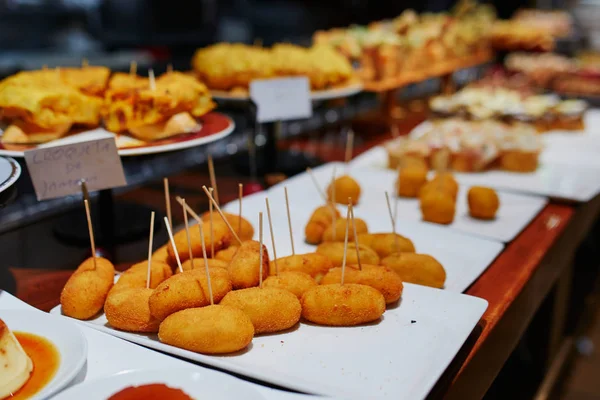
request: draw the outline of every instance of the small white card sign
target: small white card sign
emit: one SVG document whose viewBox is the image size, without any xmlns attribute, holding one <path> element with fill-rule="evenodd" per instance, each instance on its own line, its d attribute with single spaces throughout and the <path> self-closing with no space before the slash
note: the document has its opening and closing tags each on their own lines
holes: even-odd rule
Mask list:
<svg viewBox="0 0 600 400">
<path fill-rule="evenodd" d="M 255 80 L 250 83 L 250 97 L 258 107 L 257 118 L 259 123 L 297 119 L 308 118 L 312 117 L 312 105 L 310 95 L 310 85 L 307 77 L 294 77 L 290 78 L 283 78 L 263 80 Z"/>
<path fill-rule="evenodd" d="M 88 189 L 92 191 L 127 185 L 120 157 L 118 153 L 114 137 L 110 137 L 59 146 L 49 147 L 26 151 L 24 155 L 31 178 L 35 189 L 38 201 L 75 194 L 81 192 L 80 183 L 84 178 Z"/>
</svg>

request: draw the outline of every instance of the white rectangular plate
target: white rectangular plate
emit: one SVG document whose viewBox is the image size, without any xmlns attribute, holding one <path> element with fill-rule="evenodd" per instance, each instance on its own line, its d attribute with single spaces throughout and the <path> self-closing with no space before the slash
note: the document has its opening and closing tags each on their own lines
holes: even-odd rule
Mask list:
<svg viewBox="0 0 600 400">
<path fill-rule="evenodd" d="M 445 227 L 470 234 L 504 242 L 508 242 L 515 238 L 543 208 L 547 203 L 546 198 L 499 192 L 500 206 L 495 220 L 485 221 L 469 217 L 467 198 L 468 187 L 461 185 L 457 199 L 455 219 L 450 225 L 444 225 L 425 223 L 437 227 Z M 391 232 L 391 225 L 384 192 L 388 190 L 392 204 L 396 198 L 394 187 L 397 176 L 396 171 L 366 167 L 351 167 L 345 172 L 343 163 L 329 163 L 313 171 L 322 187 L 326 187 L 329 183 L 332 173 L 332 168 L 337 167 L 338 176 L 346 172 L 354 178 L 361 186 L 361 195 L 359 203 L 355 208 L 358 216 L 387 221 L 387 230 Z M 421 222 L 422 218 L 418 199 L 399 198 L 398 207 L 399 229 L 406 221 Z M 290 179 L 294 187 L 298 186 L 304 188 L 312 184 L 306 173 Z M 318 198 L 317 203 L 323 203 Z"/>
<path fill-rule="evenodd" d="M 302 323 L 293 330 L 283 333 L 255 337 L 247 351 L 226 356 L 211 356 L 199 354 L 160 343 L 155 335 L 134 334 L 115 330 L 108 326 L 104 314 L 93 320 L 79 322 L 110 334 L 150 348 L 256 379 L 303 392 L 348 398 L 369 398 L 420 399 L 425 397 L 450 363 L 486 309 L 488 303 L 483 299 L 415 285 L 406 284 L 400 304 L 386 311 L 379 323 L 355 327 L 325 327 Z M 60 315 L 61 310 L 59 305 L 50 312 Z"/>
<path fill-rule="evenodd" d="M 445 289 L 450 291 L 463 292 L 492 262 L 503 249 L 503 243 L 458 232 L 436 224 L 429 224 L 418 221 L 401 220 L 397 231 L 412 240 L 417 252 L 431 255 L 443 265 L 447 274 Z M 288 228 L 285 204 L 284 186 L 288 188 L 295 249 L 296 254 L 314 252 L 317 246 L 305 243 L 304 228 L 314 210 L 324 203 L 307 174 L 301 174 L 273 187 L 267 191 L 244 197 L 243 204 L 243 215 L 254 225 L 255 231 L 254 239 L 258 241 L 258 214 L 261 210 L 264 214 L 264 227 L 263 242 L 269 248 L 271 257 L 273 257 L 271 241 L 264 198 L 269 197 L 277 254 L 277 258 L 292 254 Z M 370 232 L 391 232 L 391 222 L 385 206 L 384 193 L 380 192 L 382 203 L 376 202 L 371 204 L 367 201 L 356 209 L 355 217 L 366 220 Z M 322 186 L 325 182 L 330 170 L 326 166 L 313 170 Z M 238 204 L 236 200 L 223 207 L 229 212 L 238 213 Z"/>
<path fill-rule="evenodd" d="M 573 158 L 563 153 L 554 163 L 542 157 L 542 163 L 534 173 L 513 173 L 505 171 L 494 170 L 477 173 L 455 173 L 456 179 L 461 183 L 467 185 L 481 185 L 511 191 L 545 196 L 581 202 L 587 202 L 600 193 L 600 163 L 596 164 L 587 162 L 583 158 L 577 163 L 569 161 Z M 372 149 L 355 158 L 351 163 L 353 168 L 362 167 L 371 167 L 381 169 L 387 169 L 387 154 L 385 149 L 380 146 Z M 567 147 L 564 151 L 577 151 L 573 148 Z"/>
</svg>

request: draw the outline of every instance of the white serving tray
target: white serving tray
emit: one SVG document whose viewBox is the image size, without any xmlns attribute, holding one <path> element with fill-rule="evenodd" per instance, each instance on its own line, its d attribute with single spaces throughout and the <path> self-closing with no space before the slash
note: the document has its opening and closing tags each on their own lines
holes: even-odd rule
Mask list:
<svg viewBox="0 0 600 400">
<path fill-rule="evenodd" d="M 551 162 L 542 158 L 542 163 L 534 173 L 513 173 L 505 171 L 493 170 L 477 173 L 455 173 L 455 177 L 460 183 L 471 186 L 476 185 L 488 186 L 508 191 L 524 193 L 581 202 L 585 202 L 590 200 L 600 193 L 600 165 L 591 164 L 584 161 L 578 164 L 570 162 L 565 154 L 559 161 Z M 368 167 L 383 169 L 387 169 L 387 153 L 383 147 L 377 146 L 355 158 L 351 163 L 353 168 Z M 564 151 L 576 151 L 572 148 L 567 146 Z"/>
<path fill-rule="evenodd" d="M 461 185 L 458 196 L 455 218 L 452 224 L 444 225 L 425 223 L 437 227 L 448 228 L 477 236 L 504 242 L 508 242 L 515 238 L 543 208 L 547 204 L 547 200 L 542 197 L 529 196 L 499 192 L 500 206 L 495 220 L 483 221 L 470 217 L 468 211 L 467 197 L 468 187 Z M 314 173 L 322 187 L 326 187 L 329 183 L 335 166 L 338 176 L 346 172 L 357 180 L 362 189 L 359 203 L 355 208 L 357 214 L 368 218 L 387 221 L 387 230 L 391 231 L 391 224 L 384 193 L 388 190 L 392 204 L 396 200 L 394 186 L 397 176 L 396 171 L 366 167 L 351 167 L 346 171 L 343 163 L 330 163 L 316 169 Z M 418 199 L 399 198 L 398 207 L 399 229 L 406 221 L 421 222 L 422 218 Z M 312 184 L 309 176 L 305 173 L 295 177 L 290 181 L 294 186 L 305 187 Z M 322 203 L 321 199 L 316 199 L 317 203 Z"/>
<path fill-rule="evenodd" d="M 503 244 L 497 241 L 466 234 L 437 225 L 401 219 L 397 231 L 412 240 L 418 253 L 430 254 L 444 266 L 447 274 L 445 289 L 449 291 L 464 292 L 478 276 L 483 273 L 503 249 Z M 270 256 L 273 257 L 271 241 L 264 198 L 269 197 L 277 253 L 277 257 L 292 255 L 285 205 L 284 187 L 288 188 L 292 218 L 295 253 L 300 254 L 315 251 L 316 246 L 304 243 L 304 228 L 315 208 L 324 204 L 314 186 L 311 182 L 305 182 L 309 177 L 305 175 L 299 175 L 266 191 L 243 197 L 243 214 L 253 225 L 255 229 L 254 239 L 258 241 L 258 214 L 261 210 L 264 215 L 264 227 L 263 242 L 269 249 Z M 376 203 L 372 207 L 364 205 L 356 208 L 355 217 L 365 219 L 370 232 L 391 232 L 391 222 L 385 206 L 384 195 L 381 191 L 382 204 Z M 238 213 L 238 204 L 236 200 L 223 207 L 229 212 Z M 320 168 L 314 171 L 318 178 L 328 169 Z M 345 207 L 338 208 L 345 213 Z"/>
<path fill-rule="evenodd" d="M 406 284 L 402 298 L 399 304 L 387 310 L 380 322 L 356 327 L 325 327 L 302 323 L 286 333 L 257 336 L 246 351 L 226 356 L 213 356 L 203 355 L 160 343 L 155 335 L 126 333 L 109 327 L 104 315 L 92 320 L 79 322 L 101 331 L 156 350 L 284 387 L 308 393 L 351 398 L 369 398 L 420 399 L 425 397 L 450 363 L 481 317 L 487 306 L 486 300 L 460 294 L 410 284 Z M 60 315 L 61 310 L 59 305 L 50 312 Z"/>
</svg>

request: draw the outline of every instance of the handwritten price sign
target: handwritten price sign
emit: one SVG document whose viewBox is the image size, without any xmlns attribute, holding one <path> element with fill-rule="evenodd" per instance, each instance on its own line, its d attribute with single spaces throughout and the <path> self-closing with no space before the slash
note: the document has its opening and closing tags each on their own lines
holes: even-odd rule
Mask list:
<svg viewBox="0 0 600 400">
<path fill-rule="evenodd" d="M 123 169 L 114 138 L 110 137 L 101 139 L 53 147 L 41 148 L 25 152 L 25 158 L 38 200 L 43 200 L 80 193 L 80 181 L 85 179 L 89 191 L 118 187 L 126 185 Z"/>
<path fill-rule="evenodd" d="M 257 106 L 258 110 L 257 118 L 260 123 L 295 119 L 308 118 L 312 116 L 312 105 L 310 97 L 310 85 L 307 77 L 295 77 L 293 78 L 288 78 L 261 80 L 252 81 L 250 85 L 250 96 Z"/>
</svg>

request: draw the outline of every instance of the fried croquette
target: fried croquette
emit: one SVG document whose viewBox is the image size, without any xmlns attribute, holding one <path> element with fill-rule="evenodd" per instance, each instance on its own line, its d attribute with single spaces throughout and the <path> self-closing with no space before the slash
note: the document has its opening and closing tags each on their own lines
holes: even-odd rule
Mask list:
<svg viewBox="0 0 600 400">
<path fill-rule="evenodd" d="M 204 271 L 205 266 L 204 259 L 200 258 L 201 259 L 195 259 L 193 260 L 189 259 L 182 263 L 182 267 L 183 271 L 186 271 L 194 269 L 201 269 Z M 218 268 L 227 270 L 229 262 L 217 259 L 212 259 L 208 258 L 207 261 L 209 269 Z M 175 274 L 179 273 L 178 267 L 175 271 Z M 192 266 L 192 260 L 193 262 L 193 269 Z"/>
<path fill-rule="evenodd" d="M 277 263 L 280 272 L 290 272 L 294 271 L 299 272 L 303 272 L 311 276 L 318 282 L 327 271 L 333 267 L 331 260 L 325 255 L 317 253 L 309 253 L 305 254 L 299 254 L 278 258 Z M 270 264 L 270 275 L 275 275 L 276 273 L 275 263 L 272 261 Z"/>
<path fill-rule="evenodd" d="M 279 276 L 269 276 L 263 283 L 263 288 L 278 288 L 290 291 L 300 299 L 307 290 L 317 285 L 317 281 L 308 274 L 304 272 L 294 271 L 280 271 Z"/>
<path fill-rule="evenodd" d="M 132 288 L 146 288 L 147 271 L 148 265 L 146 261 L 143 261 L 132 266 L 120 274 L 119 278 L 111 290 L 111 292 Z M 150 288 L 152 289 L 156 288 L 159 284 L 172 275 L 172 271 L 170 266 L 164 263 L 158 262 L 151 262 L 151 271 Z"/>
<path fill-rule="evenodd" d="M 232 260 L 239 247 L 240 246 L 231 245 L 233 246 L 230 246 L 225 249 L 215 252 L 215 259 L 218 260 L 224 261 L 228 263 Z"/>
<path fill-rule="evenodd" d="M 400 299 L 403 289 L 403 284 L 401 279 L 395 272 L 384 266 L 365 264 L 363 262 L 361 271 L 357 265 L 347 265 L 344 276 L 344 282 L 365 285 L 372 287 L 380 292 L 384 297 L 386 304 L 392 303 Z M 322 279 L 321 285 L 339 284 L 341 280 L 341 266 L 330 270 Z"/>
<path fill-rule="evenodd" d="M 322 242 L 323 234 L 327 227 L 332 225 L 334 213 L 337 220 L 340 216 L 340 213 L 334 204 L 330 203 L 327 205 L 318 207 L 311 216 L 305 228 L 305 239 L 307 243 L 316 245 Z"/>
<path fill-rule="evenodd" d="M 301 307 L 300 302 L 296 296 L 291 292 L 287 290 L 276 288 L 264 288 L 255 287 L 229 292 L 223 299 L 220 304 L 237 308 L 241 310 L 248 315 L 254 326 L 255 334 L 276 332 L 291 328 L 299 321 L 301 314 Z"/>
<path fill-rule="evenodd" d="M 324 285 L 315 287 L 306 292 L 301 299 L 302 311 L 302 317 L 308 321 L 316 324 L 332 326 L 353 326 L 378 320 L 384 312 L 386 305 L 384 297 L 379 291 L 369 286 L 351 283 L 338 284 Z"/>
<path fill-rule="evenodd" d="M 429 222 L 441 224 L 449 224 L 453 222 L 455 214 L 455 200 L 446 192 L 436 190 L 432 190 L 421 196 L 420 203 L 420 207 L 423 220 Z"/>
<path fill-rule="evenodd" d="M 149 305 L 151 314 L 157 319 L 161 321 L 171 314 L 184 309 L 198 307 L 202 307 L 210 304 L 210 298 L 206 276 L 205 268 L 198 268 L 174 275 L 157 286 L 149 299 Z M 227 271 L 220 268 L 209 269 L 211 284 L 214 303 L 218 303 L 233 288 Z"/>
<path fill-rule="evenodd" d="M 229 275 L 234 289 L 243 289 L 253 287 L 259 285 L 260 266 L 260 243 L 256 241 L 244 241 L 237 250 L 228 266 Z M 262 270 L 264 280 L 269 276 L 269 258 L 267 249 L 263 244 L 262 249 L 263 255 L 262 259 L 263 263 Z"/>
<path fill-rule="evenodd" d="M 409 167 L 401 168 L 396 184 L 396 192 L 398 196 L 402 197 L 417 198 L 421 189 L 426 183 L 428 170 L 420 166 L 413 166 Z"/>
<path fill-rule="evenodd" d="M 94 267 L 94 258 L 89 258 L 80 265 L 71 276 L 65 285 L 60 296 L 60 301 L 62 309 L 62 313 L 70 317 L 84 320 L 92 317 L 102 310 L 108 294 L 113 285 L 114 279 L 114 267 L 111 262 L 104 258 L 96 257 L 96 267 Z"/>
<path fill-rule="evenodd" d="M 533 172 L 537 169 L 539 153 L 538 151 L 530 151 L 514 149 L 512 150 L 505 151 L 500 158 L 500 165 L 502 169 L 507 171 L 524 173 L 529 172 Z"/>
<path fill-rule="evenodd" d="M 325 242 L 318 246 L 316 252 L 327 256 L 331 262 L 333 267 L 340 267 L 342 264 L 344 252 L 344 242 Z M 374 250 L 367 246 L 359 244 L 360 258 L 362 263 L 377 265 L 380 263 L 380 258 Z M 356 253 L 356 247 L 354 243 L 348 243 L 347 252 L 347 264 L 356 264 L 358 261 Z"/>
<path fill-rule="evenodd" d="M 469 189 L 468 194 L 469 213 L 474 218 L 488 220 L 494 219 L 499 206 L 499 199 L 496 191 L 488 187 L 474 186 Z"/>
<path fill-rule="evenodd" d="M 335 224 L 335 229 L 332 223 L 325 230 L 322 237 L 322 242 L 340 242 L 345 240 L 345 236 L 347 223 L 346 218 L 337 218 Z M 359 218 L 355 218 L 354 221 L 356 229 L 357 234 L 366 233 L 368 232 L 368 227 L 365 221 Z M 354 240 L 354 230 L 349 228 L 348 235 L 348 241 Z"/>
<path fill-rule="evenodd" d="M 141 288 L 130 288 L 116 291 L 112 291 L 107 298 L 104 307 L 105 315 L 110 325 L 115 329 L 132 332 L 143 332 L 152 333 L 158 331 L 160 321 L 151 315 L 149 307 L 149 299 L 153 292 L 153 289 Z"/>
<path fill-rule="evenodd" d="M 447 172 L 442 172 L 436 174 L 433 179 L 422 186 L 419 192 L 419 197 L 421 198 L 427 193 L 431 191 L 439 191 L 444 192 L 450 195 L 455 202 L 458 192 L 459 187 L 457 182 L 451 173 Z"/>
<path fill-rule="evenodd" d="M 335 185 L 335 202 L 346 205 L 348 204 L 348 198 L 350 198 L 352 205 L 358 204 L 361 192 L 360 186 L 356 180 L 346 174 L 335 179 L 333 185 Z M 330 184 L 327 189 L 328 201 L 334 201 L 333 196 L 334 194 L 332 185 Z"/>
<path fill-rule="evenodd" d="M 241 220 L 241 230 L 237 227 L 240 227 L 240 218 L 238 215 L 225 212 L 223 212 L 227 220 L 231 225 L 238 235 L 242 241 L 247 240 L 252 240 L 254 233 L 254 229 L 251 223 L 246 219 L 242 217 Z M 222 222 L 222 218 L 217 212 L 213 212 L 213 224 L 218 221 L 218 222 Z M 203 213 L 201 217 L 204 222 L 210 222 L 210 211 Z"/>
<path fill-rule="evenodd" d="M 213 240 L 215 252 L 227 248 L 231 243 L 233 239 L 231 233 L 225 223 L 219 219 L 213 223 Z M 186 230 L 184 229 L 176 233 L 173 237 L 179 256 L 181 262 L 186 261 L 189 257 L 188 243 Z M 198 226 L 191 226 L 189 229 L 192 253 L 195 258 L 199 258 L 203 257 L 201 237 Z M 206 250 L 211 249 L 210 234 L 210 223 L 203 223 L 202 227 L 205 240 Z M 170 261 L 175 259 L 173 247 L 169 245 L 168 250 Z"/>
<path fill-rule="evenodd" d="M 200 308 L 192 308 L 180 311 L 170 315 L 160 325 L 158 336 L 161 342 L 198 353 L 209 354 L 222 354 L 235 352 L 246 348 L 254 336 L 254 327 L 249 317 L 239 309 L 222 305 L 212 305 Z"/>
<path fill-rule="evenodd" d="M 429 255 L 410 253 L 403 253 L 401 254 L 393 254 L 383 259 L 381 264 L 396 272 L 401 277 L 402 281 L 437 288 L 443 288 L 446 278 L 446 273 L 442 265 L 436 259 Z"/>
<path fill-rule="evenodd" d="M 409 239 L 401 235 L 392 233 L 365 233 L 357 235 L 359 244 L 367 246 L 374 250 L 381 259 L 393 253 L 400 252 L 406 252 L 415 253 L 415 248 L 413 242 Z"/>
<path fill-rule="evenodd" d="M 170 259 L 168 251 L 169 246 L 170 248 L 170 243 L 166 243 L 166 244 L 162 246 L 152 253 L 152 260 L 155 261 L 161 262 L 166 264 L 170 264 Z"/>
</svg>

